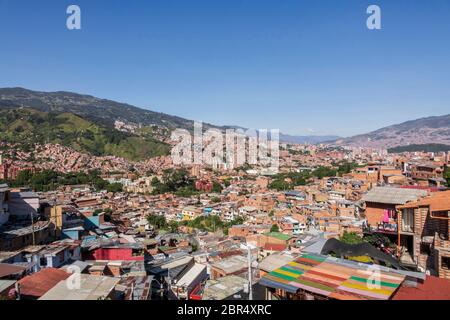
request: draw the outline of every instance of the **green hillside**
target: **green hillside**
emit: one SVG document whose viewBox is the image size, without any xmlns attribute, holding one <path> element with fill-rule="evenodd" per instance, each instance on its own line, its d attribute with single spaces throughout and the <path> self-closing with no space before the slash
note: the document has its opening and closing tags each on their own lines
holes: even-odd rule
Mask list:
<svg viewBox="0 0 450 320">
<path fill-rule="evenodd" d="M 16 109 L 22 107 L 30 108 L 44 112 L 66 112 L 75 114 L 96 123 L 108 126 L 113 126 L 116 120 L 124 120 L 131 123 L 141 124 L 144 126 L 160 126 L 171 130 L 178 128 L 192 130 L 194 122 L 183 118 L 136 107 L 128 104 L 70 92 L 41 92 L 29 90 L 22 88 L 0 88 L 0 109 Z M 225 129 L 229 126 L 219 127 L 204 123 L 204 128 L 218 128 Z"/>
<path fill-rule="evenodd" d="M 54 143 L 70 147 L 78 151 L 98 156 L 107 155 L 113 155 L 123 157 L 132 160 L 140 160 L 169 153 L 170 149 L 167 144 L 147 136 L 138 136 L 122 132 L 110 127 L 92 122 L 74 114 L 65 112 L 61 113 L 39 111 L 27 108 L 0 110 L 0 140 L 6 142 L 17 143 L 25 150 L 31 150 L 34 144 Z"/>
</svg>

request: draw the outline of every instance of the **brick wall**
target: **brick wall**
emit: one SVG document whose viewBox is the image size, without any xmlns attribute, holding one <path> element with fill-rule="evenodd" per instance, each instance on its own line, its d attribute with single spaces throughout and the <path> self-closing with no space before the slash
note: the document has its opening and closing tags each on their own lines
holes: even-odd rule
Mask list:
<svg viewBox="0 0 450 320">
<path fill-rule="evenodd" d="M 366 205 L 366 209 L 365 214 L 369 224 L 373 227 L 376 227 L 380 222 L 381 224 L 384 215 L 384 211 L 387 209 L 395 210 L 395 205 L 384 204 L 374 203 L 369 203 L 369 201 Z"/>
</svg>

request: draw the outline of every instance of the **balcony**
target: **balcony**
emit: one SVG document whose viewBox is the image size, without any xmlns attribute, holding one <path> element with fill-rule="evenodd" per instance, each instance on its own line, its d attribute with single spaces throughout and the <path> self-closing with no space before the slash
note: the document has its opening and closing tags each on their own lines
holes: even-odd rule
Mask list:
<svg viewBox="0 0 450 320">
<path fill-rule="evenodd" d="M 434 247 L 436 248 L 440 248 L 448 250 L 450 249 L 450 241 L 448 237 L 448 234 L 441 234 L 435 233 L 434 240 Z"/>
<path fill-rule="evenodd" d="M 398 224 L 396 223 L 379 223 L 376 228 L 375 230 L 376 232 L 393 234 L 398 232 Z"/>
</svg>

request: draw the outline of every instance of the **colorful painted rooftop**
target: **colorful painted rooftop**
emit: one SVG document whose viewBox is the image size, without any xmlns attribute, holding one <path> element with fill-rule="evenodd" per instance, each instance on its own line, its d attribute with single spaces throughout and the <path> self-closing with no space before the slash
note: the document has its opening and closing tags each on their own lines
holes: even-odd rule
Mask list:
<svg viewBox="0 0 450 320">
<path fill-rule="evenodd" d="M 394 272 L 394 270 L 384 267 L 369 265 L 331 257 L 312 254 L 303 254 L 302 256 L 284 266 L 269 273 L 261 279 L 260 284 L 270 288 L 280 289 L 290 293 L 296 293 L 301 290 L 333 299 L 344 300 L 389 300 L 405 279 L 404 275 Z"/>
</svg>

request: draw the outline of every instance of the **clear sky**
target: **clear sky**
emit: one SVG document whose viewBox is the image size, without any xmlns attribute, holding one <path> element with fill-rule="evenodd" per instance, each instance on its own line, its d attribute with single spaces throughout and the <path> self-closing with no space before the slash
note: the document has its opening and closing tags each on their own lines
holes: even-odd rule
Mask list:
<svg viewBox="0 0 450 320">
<path fill-rule="evenodd" d="M 367 132 L 388 125 L 430 115 L 450 114 L 450 0 L 392 0 L 386 1 L 332 0 L 157 0 L 128 1 L 110 0 L 44 0 L 40 1 L 0 0 L 0 87 L 20 86 L 35 90 L 52 91 L 62 90 L 90 94 L 192 119 L 218 124 L 231 124 L 254 128 L 277 128 L 289 134 L 336 134 L 344 136 Z M 66 7 L 71 4 L 80 5 L 82 12 L 82 31 L 69 31 L 66 27 Z M 366 28 L 366 10 L 369 4 L 378 4 L 382 11 L 382 30 L 371 31 Z"/>
</svg>

